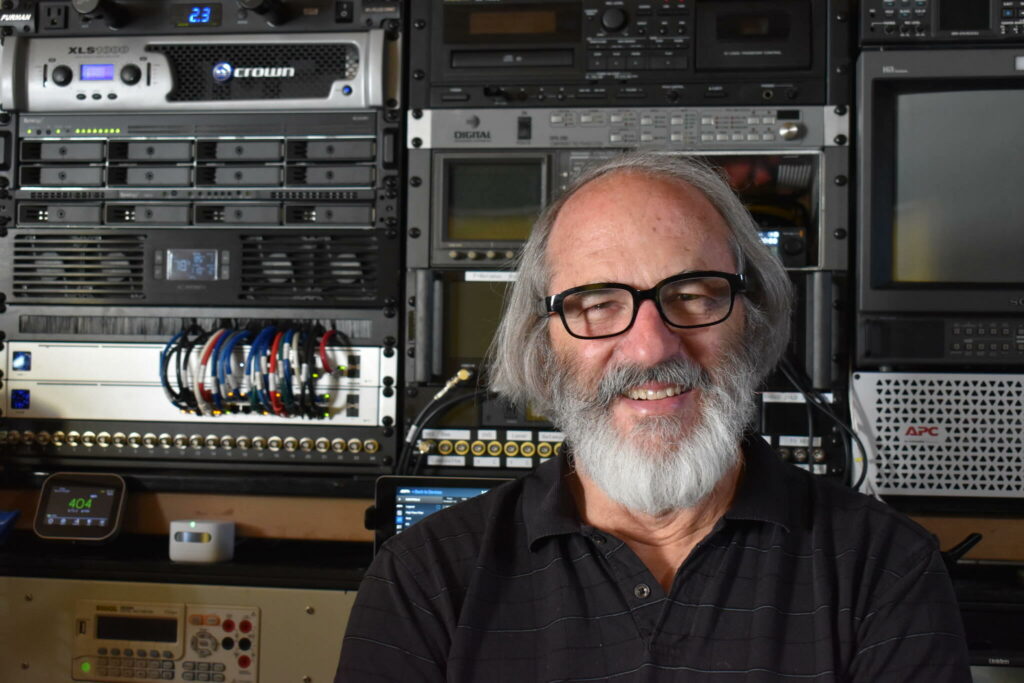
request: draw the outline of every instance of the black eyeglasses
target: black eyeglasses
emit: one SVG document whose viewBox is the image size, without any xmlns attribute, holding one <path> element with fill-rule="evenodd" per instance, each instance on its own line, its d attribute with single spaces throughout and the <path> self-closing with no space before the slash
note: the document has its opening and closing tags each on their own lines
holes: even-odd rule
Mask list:
<svg viewBox="0 0 1024 683">
<path fill-rule="evenodd" d="M 574 337 L 582 339 L 597 339 L 610 337 L 626 332 L 634 324 L 640 304 L 647 299 L 654 301 L 663 321 L 670 326 L 678 328 L 699 328 L 721 323 L 731 315 L 736 294 L 746 291 L 745 275 L 711 271 L 695 271 L 669 276 L 650 289 L 640 291 L 627 285 L 616 283 L 597 283 L 572 288 L 543 299 L 546 314 L 558 313 L 568 333 Z"/>
</svg>

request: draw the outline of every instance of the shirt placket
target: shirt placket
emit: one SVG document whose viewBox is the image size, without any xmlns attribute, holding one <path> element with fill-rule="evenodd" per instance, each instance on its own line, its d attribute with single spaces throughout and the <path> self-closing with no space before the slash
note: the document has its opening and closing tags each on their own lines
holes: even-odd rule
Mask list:
<svg viewBox="0 0 1024 683">
<path fill-rule="evenodd" d="M 614 578 L 620 594 L 624 602 L 628 607 L 639 636 L 649 645 L 651 641 L 656 635 L 656 630 L 660 620 L 661 606 L 665 603 L 666 595 L 661 586 L 647 568 L 631 549 L 622 541 L 599 530 L 591 528 L 584 529 L 584 533 L 594 545 L 596 554 L 602 558 Z"/>
</svg>

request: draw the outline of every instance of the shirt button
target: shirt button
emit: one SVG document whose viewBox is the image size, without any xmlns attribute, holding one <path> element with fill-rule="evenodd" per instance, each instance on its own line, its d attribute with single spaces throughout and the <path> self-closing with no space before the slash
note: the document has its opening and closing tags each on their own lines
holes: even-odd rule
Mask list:
<svg viewBox="0 0 1024 683">
<path fill-rule="evenodd" d="M 594 534 L 590 537 L 595 543 L 600 544 L 604 544 L 606 540 L 604 536 L 600 534 Z"/>
<path fill-rule="evenodd" d="M 649 586 L 643 583 L 640 583 L 635 586 L 633 591 L 635 596 L 640 599 L 645 599 L 649 597 L 651 593 Z"/>
</svg>

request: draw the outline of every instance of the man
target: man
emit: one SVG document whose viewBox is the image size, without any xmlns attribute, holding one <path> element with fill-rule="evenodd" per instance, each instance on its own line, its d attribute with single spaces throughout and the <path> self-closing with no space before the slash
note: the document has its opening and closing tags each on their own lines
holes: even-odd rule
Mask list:
<svg viewBox="0 0 1024 683">
<path fill-rule="evenodd" d="M 515 286 L 493 348 L 492 387 L 512 400 L 540 406 L 565 433 L 569 452 L 516 481 L 430 517 L 385 544 L 360 588 L 342 650 L 337 681 L 970 681 L 956 601 L 933 537 L 873 499 L 821 481 L 782 462 L 757 436 L 744 438 L 754 412 L 754 389 L 779 358 L 786 342 L 791 289 L 785 272 L 758 239 L 751 219 L 724 181 L 704 165 L 676 157 L 634 153 L 587 172 L 538 221 L 525 248 Z"/>
</svg>

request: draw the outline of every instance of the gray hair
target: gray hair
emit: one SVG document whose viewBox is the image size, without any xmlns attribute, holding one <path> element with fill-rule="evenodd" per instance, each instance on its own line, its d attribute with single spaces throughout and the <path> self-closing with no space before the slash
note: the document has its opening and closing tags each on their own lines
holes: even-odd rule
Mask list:
<svg viewBox="0 0 1024 683">
<path fill-rule="evenodd" d="M 545 254 L 553 225 L 566 202 L 582 187 L 599 178 L 614 173 L 638 173 L 681 181 L 703 193 L 725 221 L 730 230 L 730 240 L 739 272 L 745 273 L 747 279 L 745 340 L 756 345 L 756 368 L 759 380 L 768 375 L 785 350 L 789 335 L 789 320 L 792 297 L 792 285 L 781 263 L 760 240 L 754 220 L 719 171 L 702 161 L 692 157 L 644 152 L 636 152 L 621 155 L 593 166 L 576 178 L 567 190 L 539 216 L 517 262 L 518 278 L 506 298 L 503 316 L 488 352 L 490 388 L 517 405 L 530 404 L 542 412 L 550 408 L 551 395 L 549 388 L 553 355 L 547 330 L 547 318 L 540 313 L 539 301 L 549 294 L 550 268 Z"/>
</svg>

